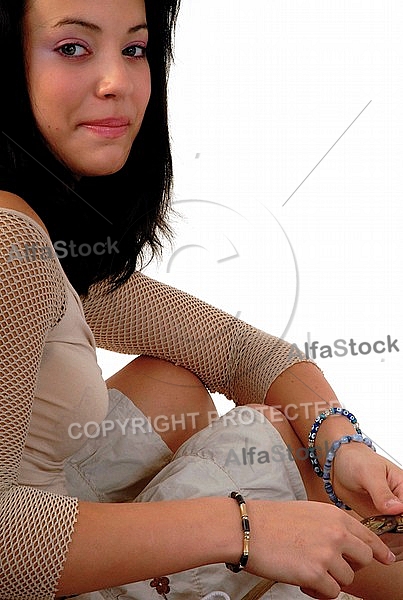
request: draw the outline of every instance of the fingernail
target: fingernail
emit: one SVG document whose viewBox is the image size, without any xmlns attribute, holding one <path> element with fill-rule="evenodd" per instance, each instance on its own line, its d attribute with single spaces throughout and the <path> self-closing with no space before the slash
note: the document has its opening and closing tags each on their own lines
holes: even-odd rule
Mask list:
<svg viewBox="0 0 403 600">
<path fill-rule="evenodd" d="M 395 554 L 393 554 L 390 550 L 388 557 L 388 562 L 391 563 L 395 562 L 396 561 L 396 557 Z"/>
</svg>

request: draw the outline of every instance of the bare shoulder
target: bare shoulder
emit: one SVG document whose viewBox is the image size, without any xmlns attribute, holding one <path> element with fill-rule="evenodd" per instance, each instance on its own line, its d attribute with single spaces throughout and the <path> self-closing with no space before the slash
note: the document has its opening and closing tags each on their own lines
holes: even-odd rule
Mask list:
<svg viewBox="0 0 403 600">
<path fill-rule="evenodd" d="M 22 213 L 31 218 L 39 224 L 44 230 L 48 234 L 47 228 L 36 212 L 20 197 L 12 193 L 5 191 L 0 191 L 0 208 L 6 208 L 14 210 Z"/>
</svg>

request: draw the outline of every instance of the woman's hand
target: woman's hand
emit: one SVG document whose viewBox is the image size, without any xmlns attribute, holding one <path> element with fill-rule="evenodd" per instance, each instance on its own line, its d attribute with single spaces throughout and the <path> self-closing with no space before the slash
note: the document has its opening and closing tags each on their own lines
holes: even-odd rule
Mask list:
<svg viewBox="0 0 403 600">
<path fill-rule="evenodd" d="M 347 513 L 331 505 L 310 501 L 272 502 L 249 500 L 248 505 L 251 527 L 250 557 L 247 568 L 248 572 L 270 579 L 298 586 L 307 594 L 317 599 L 331 599 L 337 597 L 342 588 L 353 583 L 355 571 L 370 564 L 373 558 L 384 564 L 394 563 L 394 557 L 380 539 L 362 524 Z"/>
<path fill-rule="evenodd" d="M 332 472 L 332 479 L 334 490 L 339 497 L 359 514 L 363 516 L 369 516 L 380 514 L 398 515 L 403 513 L 403 470 L 385 458 L 376 453 L 364 444 L 352 442 L 352 443 L 341 446 L 335 457 Z"/>
<path fill-rule="evenodd" d="M 396 515 L 403 514 L 403 470 L 398 467 L 385 458 L 375 453 L 363 444 L 352 443 L 340 447 L 334 460 L 332 475 L 333 486 L 337 495 L 360 515 L 365 516 L 372 516 L 385 514 Z M 382 535 L 381 539 L 396 556 L 397 561 L 403 560 L 403 534 L 396 533 Z"/>
</svg>

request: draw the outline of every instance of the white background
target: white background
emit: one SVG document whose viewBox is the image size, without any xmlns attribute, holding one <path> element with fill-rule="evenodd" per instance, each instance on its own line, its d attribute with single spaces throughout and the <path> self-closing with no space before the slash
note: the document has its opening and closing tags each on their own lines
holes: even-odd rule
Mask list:
<svg viewBox="0 0 403 600">
<path fill-rule="evenodd" d="M 303 348 L 306 341 L 331 346 L 338 340 L 365 342 L 364 351 L 377 341 L 398 340 L 390 352 L 315 358 L 343 404 L 358 416 L 362 429 L 397 462 L 403 463 L 401 402 L 403 377 L 402 276 L 402 89 L 402 6 L 400 0 L 183 0 L 176 40 L 176 62 L 172 71 L 170 108 L 175 166 L 175 248 L 167 248 L 163 262 L 147 268 L 145 273 L 185 290 L 273 334 L 281 336 Z M 106 377 L 132 359 L 99 350 L 99 361 Z M 232 405 L 217 395 L 217 404 L 223 412 Z"/>
</svg>

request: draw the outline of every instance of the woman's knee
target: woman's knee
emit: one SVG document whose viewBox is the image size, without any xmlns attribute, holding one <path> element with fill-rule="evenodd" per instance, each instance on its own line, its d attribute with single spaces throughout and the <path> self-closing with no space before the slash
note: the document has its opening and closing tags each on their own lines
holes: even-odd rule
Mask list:
<svg viewBox="0 0 403 600">
<path fill-rule="evenodd" d="M 184 368 L 166 361 L 146 356 L 140 356 L 107 380 L 107 387 L 117 389 L 127 396 L 149 419 L 170 449 L 174 452 L 185 441 L 195 433 L 208 425 L 211 421 L 211 417 L 216 411 L 213 400 L 203 384 L 195 374 Z"/>
</svg>

